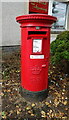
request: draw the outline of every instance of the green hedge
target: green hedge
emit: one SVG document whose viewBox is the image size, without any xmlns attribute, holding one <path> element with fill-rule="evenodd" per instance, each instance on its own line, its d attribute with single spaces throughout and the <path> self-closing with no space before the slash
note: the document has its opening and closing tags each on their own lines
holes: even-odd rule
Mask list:
<svg viewBox="0 0 69 120">
<path fill-rule="evenodd" d="M 51 43 L 51 56 L 52 54 L 51 59 L 51 60 L 53 64 L 59 63 L 63 60 L 65 60 L 69 61 L 69 31 L 65 31 L 63 32 L 57 36 L 56 40 Z"/>
</svg>

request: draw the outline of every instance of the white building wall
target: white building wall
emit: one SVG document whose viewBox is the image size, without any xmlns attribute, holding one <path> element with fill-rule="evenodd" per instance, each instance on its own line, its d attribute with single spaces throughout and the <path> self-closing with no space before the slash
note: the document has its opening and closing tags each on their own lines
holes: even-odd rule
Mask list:
<svg viewBox="0 0 69 120">
<path fill-rule="evenodd" d="M 2 4 L 0 1 L 0 45 L 2 45 L 2 6 L 1 8 Z"/>
<path fill-rule="evenodd" d="M 20 45 L 20 40 L 21 42 L 20 37 L 20 29 L 19 25 L 16 21 L 16 17 L 21 15 L 28 14 L 28 2 L 2 2 L 2 46 L 7 46 L 16 45 Z M 1 47 L 1 43 L 0 45 Z"/>
</svg>

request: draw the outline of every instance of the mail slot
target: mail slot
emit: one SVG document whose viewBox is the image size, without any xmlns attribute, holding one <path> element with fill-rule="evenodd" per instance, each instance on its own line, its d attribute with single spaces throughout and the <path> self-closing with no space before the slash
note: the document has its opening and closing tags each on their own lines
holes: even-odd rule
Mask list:
<svg viewBox="0 0 69 120">
<path fill-rule="evenodd" d="M 29 33 L 27 34 L 32 35 L 46 35 L 46 32 L 44 31 L 29 31 Z"/>
<path fill-rule="evenodd" d="M 55 17 L 43 14 L 30 14 L 26 15 L 20 16 L 16 18 L 16 21 L 20 23 L 21 33 L 21 95 L 22 93 L 23 97 L 27 97 L 30 101 L 30 98 L 34 100 L 35 99 L 43 100 L 47 95 L 48 87 L 48 68 L 49 64 L 50 48 L 50 29 L 52 25 L 52 23 L 56 21 L 57 19 Z"/>
</svg>

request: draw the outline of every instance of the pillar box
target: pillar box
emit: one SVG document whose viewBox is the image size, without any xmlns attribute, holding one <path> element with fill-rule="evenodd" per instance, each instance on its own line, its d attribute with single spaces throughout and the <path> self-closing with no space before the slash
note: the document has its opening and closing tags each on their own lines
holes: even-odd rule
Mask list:
<svg viewBox="0 0 69 120">
<path fill-rule="evenodd" d="M 42 100 L 47 96 L 48 86 L 48 68 L 49 64 L 50 48 L 50 29 L 52 25 L 57 19 L 54 17 L 49 15 L 43 14 L 27 14 L 29 15 L 25 15 L 16 17 L 16 20 L 19 24 L 20 22 L 21 34 L 21 88 L 20 90 L 22 95 L 29 100 L 31 99 L 34 100 Z"/>
</svg>

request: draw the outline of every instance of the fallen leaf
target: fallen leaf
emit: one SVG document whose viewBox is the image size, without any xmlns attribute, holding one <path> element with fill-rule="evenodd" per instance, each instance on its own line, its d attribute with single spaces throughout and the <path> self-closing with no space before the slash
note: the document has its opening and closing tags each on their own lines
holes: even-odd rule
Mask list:
<svg viewBox="0 0 69 120">
<path fill-rule="evenodd" d="M 8 91 L 7 89 L 7 92 L 11 92 L 10 88 Z"/>
<path fill-rule="evenodd" d="M 57 107 L 59 103 L 58 99 L 55 98 L 54 103 L 55 107 Z"/>
<path fill-rule="evenodd" d="M 53 112 L 51 116 L 54 117 L 54 116 Z"/>
<path fill-rule="evenodd" d="M 62 95 L 62 100 L 64 100 L 64 97 Z"/>
<path fill-rule="evenodd" d="M 45 111 L 41 111 L 41 114 L 45 116 L 46 115 Z"/>
<path fill-rule="evenodd" d="M 52 113 L 52 110 L 48 111 L 51 113 Z"/>
<path fill-rule="evenodd" d="M 61 90 L 64 92 L 65 92 L 65 89 Z"/>
<path fill-rule="evenodd" d="M 67 105 L 67 101 L 64 101 L 63 104 L 66 105 Z"/>
<path fill-rule="evenodd" d="M 28 111 L 29 114 L 32 114 L 32 111 Z"/>
<path fill-rule="evenodd" d="M 17 110 L 17 114 L 20 114 L 20 112 L 21 111 Z"/>
<path fill-rule="evenodd" d="M 31 114 L 31 116 L 34 116 L 34 114 Z"/>
<path fill-rule="evenodd" d="M 67 116 L 65 116 L 61 118 L 66 119 L 67 119 Z"/>
<path fill-rule="evenodd" d="M 21 111 L 21 108 L 17 109 L 20 111 Z"/>
<path fill-rule="evenodd" d="M 6 119 L 6 115 L 4 111 L 2 113 L 2 118 Z"/>
<path fill-rule="evenodd" d="M 69 98 L 65 97 L 66 100 Z"/>
<path fill-rule="evenodd" d="M 66 93 L 62 92 L 62 96 L 63 95 Z"/>
<path fill-rule="evenodd" d="M 47 102 L 44 103 L 47 105 L 49 105 L 49 103 Z"/>
<path fill-rule="evenodd" d="M 2 92 L 1 91 L 0 96 L 4 96 L 4 93 Z"/>
<path fill-rule="evenodd" d="M 31 108 L 31 106 L 29 106 L 25 108 L 27 109 L 25 110 L 30 110 Z"/>
<path fill-rule="evenodd" d="M 31 106 L 34 107 L 35 105 L 33 102 Z"/>
<path fill-rule="evenodd" d="M 41 117 L 46 118 L 46 115 L 41 115 Z"/>
<path fill-rule="evenodd" d="M 51 103 L 52 103 L 51 99 L 50 102 Z"/>
<path fill-rule="evenodd" d="M 17 106 L 16 104 L 16 108 L 19 108 L 18 104 Z"/>
<path fill-rule="evenodd" d="M 15 111 L 11 110 L 10 113 L 13 113 Z"/>
</svg>

